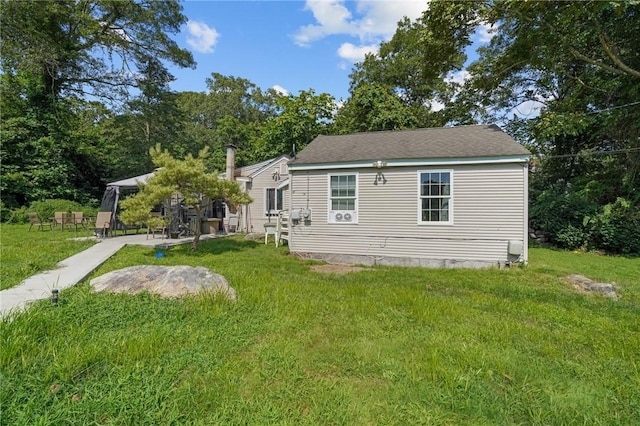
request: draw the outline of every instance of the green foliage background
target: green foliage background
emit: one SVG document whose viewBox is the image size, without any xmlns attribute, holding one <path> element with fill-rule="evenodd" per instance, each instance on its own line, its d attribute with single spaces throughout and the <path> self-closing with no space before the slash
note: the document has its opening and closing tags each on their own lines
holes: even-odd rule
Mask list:
<svg viewBox="0 0 640 426">
<path fill-rule="evenodd" d="M 568 248 L 583 247 L 627 254 L 638 254 L 636 228 L 640 207 L 640 37 L 640 4 L 636 1 L 532 2 L 509 1 L 433 1 L 419 19 L 400 21 L 393 37 L 354 67 L 350 76 L 350 96 L 338 107 L 333 96 L 310 89 L 289 96 L 259 87 L 245 78 L 211 72 L 206 92 L 171 92 L 169 85 L 173 78 L 160 59 L 185 67 L 194 65 L 192 57 L 169 37 L 186 21 L 179 2 L 127 2 L 95 0 L 84 2 L 27 2 L 12 0 L 0 2 L 2 73 L 0 77 L 0 187 L 3 221 L 12 216 L 6 212 L 46 199 L 66 199 L 86 204 L 101 197 L 106 182 L 150 172 L 154 168 L 148 151 L 159 142 L 175 158 L 185 158 L 207 148 L 211 152 L 205 163 L 209 172 L 224 169 L 226 145 L 236 145 L 238 167 L 301 150 L 318 135 L 496 122 L 534 153 L 531 170 L 531 224 L 545 232 L 553 243 Z M 134 81 L 121 74 L 105 72 L 115 63 L 93 53 L 100 47 L 134 66 L 140 78 Z M 466 52 L 481 25 L 493 25 L 491 40 L 477 49 L 477 59 L 470 62 Z M 137 43 L 127 43 L 100 25 L 108 20 L 117 28 L 126 28 Z M 521 116 L 518 108 L 531 101 L 540 107 L 538 114 Z M 465 69 L 466 79 L 453 78 Z"/>
</svg>

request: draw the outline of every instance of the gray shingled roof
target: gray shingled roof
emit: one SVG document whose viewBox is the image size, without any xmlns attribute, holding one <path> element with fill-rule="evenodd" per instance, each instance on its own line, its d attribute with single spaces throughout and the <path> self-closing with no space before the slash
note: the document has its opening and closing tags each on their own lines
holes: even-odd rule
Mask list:
<svg viewBox="0 0 640 426">
<path fill-rule="evenodd" d="M 446 128 L 430 128 L 402 131 L 384 131 L 332 136 L 318 136 L 291 161 L 291 165 L 350 162 L 377 160 L 456 158 L 496 157 L 522 155 L 530 155 L 529 151 L 495 125 L 472 125 Z"/>
</svg>

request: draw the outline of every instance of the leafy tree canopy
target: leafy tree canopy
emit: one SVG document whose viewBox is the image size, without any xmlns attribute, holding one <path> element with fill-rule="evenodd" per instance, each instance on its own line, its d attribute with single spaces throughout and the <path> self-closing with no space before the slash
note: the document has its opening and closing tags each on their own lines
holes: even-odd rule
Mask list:
<svg viewBox="0 0 640 426">
<path fill-rule="evenodd" d="M 183 67 L 194 66 L 193 58 L 187 50 L 180 48 L 168 35 L 177 33 L 186 19 L 178 2 L 174 0 L 161 1 L 139 0 L 71 0 L 36 2 L 12 0 L 4 0 L 1 4 L 0 23 L 2 42 L 0 46 L 2 72 L 18 79 L 23 76 L 30 80 L 28 96 L 42 96 L 56 98 L 73 94 L 81 96 L 90 95 L 109 98 L 126 95 L 126 88 L 137 85 L 138 63 L 145 58 L 151 57 L 172 62 Z"/>
</svg>

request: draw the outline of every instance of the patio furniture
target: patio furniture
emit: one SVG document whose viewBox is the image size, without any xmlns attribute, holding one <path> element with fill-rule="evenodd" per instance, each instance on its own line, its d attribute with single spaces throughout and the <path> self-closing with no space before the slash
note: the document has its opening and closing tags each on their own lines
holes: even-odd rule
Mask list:
<svg viewBox="0 0 640 426">
<path fill-rule="evenodd" d="M 72 213 L 68 212 L 55 212 L 54 214 L 53 223 L 53 227 L 54 229 L 59 226 L 60 226 L 61 230 L 64 230 L 65 225 L 69 224 L 69 225 L 73 224 L 73 217 Z"/>
<path fill-rule="evenodd" d="M 98 212 L 94 225 L 89 227 L 89 229 L 93 229 L 96 235 L 98 235 L 98 230 L 100 230 L 101 236 L 103 238 L 107 237 L 110 229 L 111 223 L 111 212 Z"/>
<path fill-rule="evenodd" d="M 126 224 L 120 220 L 118 218 L 116 222 L 115 230 L 119 230 L 122 231 L 123 235 L 127 235 L 128 231 L 131 230 L 135 230 L 135 233 L 138 234 L 138 232 L 141 227 L 140 225 L 132 224 Z"/>
<path fill-rule="evenodd" d="M 51 222 L 43 222 L 40 218 L 37 213 L 28 213 L 28 215 L 30 223 L 29 232 L 33 226 L 36 225 L 38 226 L 38 230 L 43 230 L 43 226 L 48 226 L 52 231 L 53 227 L 53 223 Z"/>
<path fill-rule="evenodd" d="M 83 216 L 83 212 L 72 212 L 72 223 L 75 227 L 76 231 L 78 230 L 78 226 L 80 226 L 84 230 L 86 226 L 85 221 Z"/>
<path fill-rule="evenodd" d="M 53 220 L 53 228 L 60 226 L 61 230 L 64 230 L 65 226 L 77 226 L 75 225 L 74 214 L 76 213 L 66 212 L 55 212 Z"/>
<path fill-rule="evenodd" d="M 229 232 L 237 232 L 238 222 L 238 218 L 237 214 L 229 214 L 227 221 L 226 231 Z"/>
<path fill-rule="evenodd" d="M 276 247 L 278 247 L 279 243 L 284 240 L 289 241 L 289 211 L 280 211 L 278 215 L 276 231 L 275 240 L 276 238 Z"/>
<path fill-rule="evenodd" d="M 277 229 L 277 224 L 275 223 L 266 223 L 264 224 L 265 232 L 265 244 L 269 243 L 268 242 L 268 238 L 269 234 L 274 236 L 276 246 L 278 245 L 276 227 Z"/>
<path fill-rule="evenodd" d="M 152 212 L 151 217 L 147 223 L 147 235 L 146 239 L 148 240 L 149 234 L 150 232 L 152 234 L 152 238 L 155 238 L 155 233 L 160 233 L 161 238 L 169 237 L 167 230 L 167 220 L 163 217 L 161 213 L 156 212 Z"/>
</svg>

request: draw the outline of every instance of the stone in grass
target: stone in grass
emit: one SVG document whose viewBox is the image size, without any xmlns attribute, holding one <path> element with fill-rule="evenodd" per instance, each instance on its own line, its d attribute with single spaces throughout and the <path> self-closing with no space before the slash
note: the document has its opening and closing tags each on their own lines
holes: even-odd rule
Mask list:
<svg viewBox="0 0 640 426">
<path fill-rule="evenodd" d="M 609 283 L 599 283 L 592 280 L 584 276 L 578 274 L 574 274 L 566 277 L 565 278 L 569 283 L 573 284 L 576 289 L 580 291 L 586 292 L 590 292 L 599 293 L 614 299 L 618 298 L 614 285 Z"/>
<path fill-rule="evenodd" d="M 115 293 L 123 293 L 136 294 L 142 292 L 147 292 L 165 297 L 176 297 L 203 292 L 211 292 L 225 296 L 230 300 L 236 300 L 236 293 L 223 276 L 216 274 L 205 267 L 139 265 L 110 272 L 91 280 L 90 285 L 94 291 L 105 291 Z"/>
</svg>

